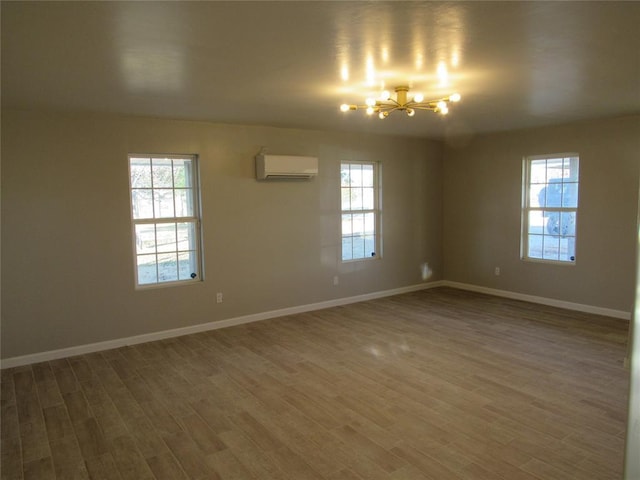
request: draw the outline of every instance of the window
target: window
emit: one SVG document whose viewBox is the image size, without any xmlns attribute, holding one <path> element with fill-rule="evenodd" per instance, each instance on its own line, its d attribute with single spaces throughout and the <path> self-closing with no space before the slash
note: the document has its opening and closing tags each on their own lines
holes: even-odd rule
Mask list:
<svg viewBox="0 0 640 480">
<path fill-rule="evenodd" d="M 575 263 L 577 209 L 578 205 L 578 176 L 579 158 L 577 153 L 529 157 L 525 159 L 523 215 L 522 253 L 523 259 L 566 263 L 571 264 Z"/>
<path fill-rule="evenodd" d="M 355 162 L 341 163 L 342 253 L 342 261 L 380 257 L 380 243 L 379 174 L 379 167 L 376 163 Z"/>
<path fill-rule="evenodd" d="M 136 286 L 141 287 L 163 284 L 194 282 L 201 280 L 199 200 L 196 156 L 172 155 L 168 156 L 130 155 L 129 160 L 131 202 L 135 260 L 135 270 Z"/>
</svg>

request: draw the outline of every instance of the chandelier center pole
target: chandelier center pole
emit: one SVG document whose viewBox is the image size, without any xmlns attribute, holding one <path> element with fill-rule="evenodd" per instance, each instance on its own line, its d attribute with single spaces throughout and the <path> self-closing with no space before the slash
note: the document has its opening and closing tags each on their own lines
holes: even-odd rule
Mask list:
<svg viewBox="0 0 640 480">
<path fill-rule="evenodd" d="M 404 86 L 400 86 L 395 88 L 396 96 L 396 100 L 399 105 L 403 107 L 407 104 L 407 101 L 409 88 Z"/>
</svg>

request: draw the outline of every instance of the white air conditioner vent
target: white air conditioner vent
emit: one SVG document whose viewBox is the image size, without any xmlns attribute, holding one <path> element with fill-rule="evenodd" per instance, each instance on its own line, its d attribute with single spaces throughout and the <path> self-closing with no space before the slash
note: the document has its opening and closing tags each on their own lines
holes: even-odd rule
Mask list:
<svg viewBox="0 0 640 480">
<path fill-rule="evenodd" d="M 318 158 L 305 156 L 260 154 L 256 156 L 256 178 L 260 180 L 281 179 L 309 179 L 315 177 L 318 173 Z"/>
</svg>

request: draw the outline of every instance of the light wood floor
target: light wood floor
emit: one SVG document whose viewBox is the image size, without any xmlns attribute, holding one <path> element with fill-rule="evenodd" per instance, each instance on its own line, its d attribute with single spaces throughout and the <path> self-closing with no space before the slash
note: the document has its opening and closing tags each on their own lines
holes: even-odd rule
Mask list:
<svg viewBox="0 0 640 480">
<path fill-rule="evenodd" d="M 622 368 L 628 322 L 447 289 L 435 289 L 405 295 L 2 371 L 2 479 L 257 479 L 326 480 L 501 479 L 621 479 L 627 399 L 627 372 Z"/>
</svg>

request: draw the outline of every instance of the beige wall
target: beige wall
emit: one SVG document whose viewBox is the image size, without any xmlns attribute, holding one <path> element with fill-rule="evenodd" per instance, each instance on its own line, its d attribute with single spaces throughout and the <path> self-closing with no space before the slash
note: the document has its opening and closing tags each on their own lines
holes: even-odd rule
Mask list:
<svg viewBox="0 0 640 480">
<path fill-rule="evenodd" d="M 531 130 L 502 133 L 452 141 L 445 150 L 443 169 L 443 252 L 444 276 L 447 280 L 629 312 L 633 306 L 636 245 L 636 218 L 640 161 L 640 116 L 626 117 Z M 524 156 L 575 151 L 580 154 L 580 189 L 575 266 L 561 266 L 520 261 L 520 243 L 522 160 Z M 501 276 L 494 276 L 495 266 L 501 267 Z"/>
<path fill-rule="evenodd" d="M 200 324 L 245 315 L 413 285 L 421 282 L 419 264 L 427 261 L 435 272 L 431 280 L 442 279 L 630 312 L 633 301 L 640 144 L 640 117 L 636 116 L 456 140 L 443 148 L 439 142 L 415 139 L 99 115 L 40 113 L 8 110 L 2 115 L 2 357 L 7 358 Z M 127 168 L 127 153 L 196 153 L 200 155 L 206 280 L 202 284 L 142 291 L 134 290 Z M 581 189 L 578 223 L 577 265 L 571 267 L 528 263 L 520 260 L 520 216 L 522 161 L 523 156 L 568 151 L 579 152 Z M 338 169 L 340 160 L 374 160 L 383 163 L 384 252 L 381 261 L 340 263 Z M 309 182 L 256 182 L 253 157 L 263 145 L 272 153 L 315 155 L 320 158 L 320 176 Z M 224 292 L 225 303 L 215 304 L 215 292 Z M 332 286 L 333 275 L 340 276 L 340 286 Z M 494 266 L 501 267 L 501 277 L 493 276 Z"/>
<path fill-rule="evenodd" d="M 432 279 L 442 278 L 441 249 L 441 144 L 425 140 L 193 122 L 109 116 L 2 111 L 2 358 L 7 358 L 204 323 L 239 316 L 417 284 L 421 282 L 419 264 L 429 262 L 435 273 Z M 127 168 L 127 153 L 196 153 L 200 155 L 206 281 L 201 284 L 143 291 L 134 290 Z M 340 263 L 339 166 L 340 160 L 372 160 L 382 162 L 383 178 L 384 252 L 381 260 L 344 264 Z M 320 175 L 310 182 L 256 182 L 253 156 L 265 145 L 270 153 L 312 155 L 320 158 Z M 224 304 L 215 304 L 215 292 L 224 292 Z M 333 286 L 333 275 L 340 275 L 340 286 Z"/>
</svg>

